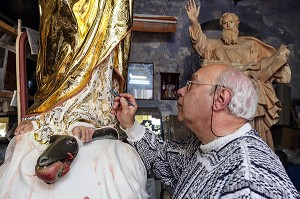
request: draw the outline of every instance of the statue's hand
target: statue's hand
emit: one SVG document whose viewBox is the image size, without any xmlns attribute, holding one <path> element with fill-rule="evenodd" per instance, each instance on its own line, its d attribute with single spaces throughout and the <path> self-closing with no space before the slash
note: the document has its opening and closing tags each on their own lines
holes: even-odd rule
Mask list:
<svg viewBox="0 0 300 199">
<path fill-rule="evenodd" d="M 196 0 L 190 0 L 186 6 L 185 7 L 188 17 L 191 22 L 197 22 L 198 20 L 198 19 L 200 12 L 200 4 L 197 8 L 195 1 Z"/>
<path fill-rule="evenodd" d="M 73 128 L 72 133 L 73 135 L 78 137 L 82 142 L 90 142 L 92 139 L 92 137 L 94 133 L 95 129 L 90 127 L 81 126 L 77 126 Z"/>
<path fill-rule="evenodd" d="M 290 52 L 287 46 L 283 44 L 279 47 L 279 52 L 283 55 L 287 57 L 288 55 L 289 57 Z"/>
<path fill-rule="evenodd" d="M 25 120 L 21 122 L 20 123 L 17 127 L 14 133 L 15 135 L 19 135 L 24 134 L 33 130 L 33 123 L 32 125 L 31 121 L 27 120 Z"/>
</svg>

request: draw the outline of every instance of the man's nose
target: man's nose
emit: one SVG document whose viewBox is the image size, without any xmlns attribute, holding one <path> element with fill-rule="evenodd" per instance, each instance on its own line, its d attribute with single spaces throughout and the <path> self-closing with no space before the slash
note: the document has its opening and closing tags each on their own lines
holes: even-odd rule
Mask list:
<svg viewBox="0 0 300 199">
<path fill-rule="evenodd" d="M 177 91 L 177 93 L 179 97 L 183 97 L 185 90 L 186 92 L 187 87 L 186 86 L 181 88 Z"/>
</svg>

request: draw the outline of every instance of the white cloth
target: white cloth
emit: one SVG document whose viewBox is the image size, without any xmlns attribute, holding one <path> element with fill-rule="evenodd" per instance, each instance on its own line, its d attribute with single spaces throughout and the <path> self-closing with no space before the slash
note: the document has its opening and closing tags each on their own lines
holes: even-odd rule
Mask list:
<svg viewBox="0 0 300 199">
<path fill-rule="evenodd" d="M 90 199 L 99 198 L 108 199 L 106 198 L 116 199 L 120 198 L 124 199 L 149 198 L 146 189 L 147 174 L 144 166 L 136 151 L 130 145 L 117 140 L 96 140 L 85 145 L 80 148 L 77 156 L 71 165 L 68 173 L 53 184 L 47 184 L 35 176 L 35 166 L 38 156 L 42 153 L 46 146 L 37 142 L 33 137 L 33 132 L 18 136 L 12 140 L 7 149 L 6 160 L 4 164 L 0 167 L 0 199 L 22 199 L 26 198 L 35 199 L 54 199 L 67 198 L 77 199 L 90 198 Z"/>
</svg>

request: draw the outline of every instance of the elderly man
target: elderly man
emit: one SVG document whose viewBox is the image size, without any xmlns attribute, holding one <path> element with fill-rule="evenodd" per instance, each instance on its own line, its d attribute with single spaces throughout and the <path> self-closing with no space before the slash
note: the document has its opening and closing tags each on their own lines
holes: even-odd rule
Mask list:
<svg viewBox="0 0 300 199">
<path fill-rule="evenodd" d="M 179 121 L 183 121 L 186 127 L 194 133 L 195 137 L 191 138 L 185 148 L 177 144 L 167 141 L 163 141 L 149 130 L 134 121 L 137 104 L 133 97 L 127 93 L 115 98 L 112 112 L 116 115 L 122 127 L 128 136 L 128 140 L 137 150 L 148 170 L 153 170 L 155 174 L 174 190 L 173 198 L 290 198 L 299 198 L 300 196 L 287 175 L 279 159 L 263 140 L 259 137 L 257 131 L 251 128 L 249 122 L 255 114 L 258 99 L 255 88 L 252 82 L 246 75 L 230 66 L 213 64 L 205 66 L 193 74 L 191 81 L 187 82 L 186 86 L 178 90 L 179 98 L 177 103 L 179 112 L 178 117 Z M 136 106 L 129 106 L 126 99 L 130 102 Z"/>
<path fill-rule="evenodd" d="M 259 97 L 257 111 L 253 122 L 255 128 L 259 131 L 260 135 L 267 143 L 273 149 L 273 142 L 270 127 L 278 122 L 279 118 L 278 112 L 281 110 L 281 105 L 276 95 L 272 85 L 273 82 L 280 83 L 289 83 L 291 76 L 291 72 L 288 64 L 287 63 L 287 55 L 289 54 L 289 50 L 282 44 L 277 51 L 270 46 L 253 37 L 239 37 L 239 18 L 233 13 L 225 13 L 220 20 L 220 24 L 223 29 L 221 39 L 210 39 L 203 33 L 198 19 L 200 12 L 200 6 L 197 7 L 194 0 L 190 0 L 188 4 L 185 8 L 190 22 L 190 26 L 189 28 L 192 45 L 196 52 L 203 58 L 205 63 L 211 63 L 215 61 L 222 61 L 225 63 L 229 63 L 240 70 L 244 71 L 257 85 Z"/>
</svg>

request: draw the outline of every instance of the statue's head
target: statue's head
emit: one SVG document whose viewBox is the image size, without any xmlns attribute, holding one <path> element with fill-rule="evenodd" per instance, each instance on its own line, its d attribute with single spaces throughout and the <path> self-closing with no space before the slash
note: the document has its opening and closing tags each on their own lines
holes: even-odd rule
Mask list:
<svg viewBox="0 0 300 199">
<path fill-rule="evenodd" d="M 222 27 L 223 28 L 222 33 L 222 38 L 226 45 L 227 43 L 228 45 L 237 43 L 238 36 L 239 32 L 239 24 L 240 22 L 238 16 L 233 13 L 224 13 L 222 17 L 220 19 L 220 24 Z"/>
<path fill-rule="evenodd" d="M 231 21 L 232 21 L 237 28 L 239 27 L 239 22 L 240 24 L 239 17 L 234 13 L 224 13 L 222 17 L 220 19 L 220 24 L 223 28 L 225 26 L 223 26 L 226 22 Z"/>
</svg>

